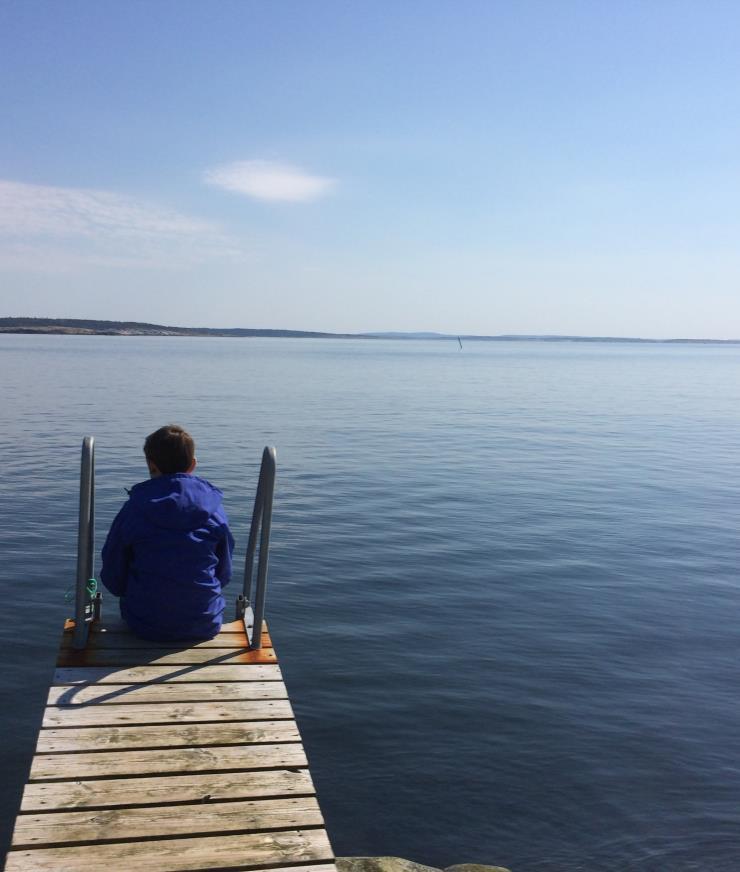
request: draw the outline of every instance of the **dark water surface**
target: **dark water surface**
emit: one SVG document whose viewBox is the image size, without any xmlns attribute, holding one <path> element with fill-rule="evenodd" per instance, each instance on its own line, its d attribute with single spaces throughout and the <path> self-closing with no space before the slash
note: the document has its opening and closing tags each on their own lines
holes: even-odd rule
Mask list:
<svg viewBox="0 0 740 872">
<path fill-rule="evenodd" d="M 396 854 L 437 866 L 466 861 L 506 864 L 514 870 L 735 870 L 740 868 L 740 377 L 739 347 L 518 343 L 467 343 L 378 341 L 2 336 L 0 340 L 2 511 L 0 518 L 0 583 L 2 587 L 2 837 L 6 845 L 30 761 L 74 573 L 79 444 L 86 432 L 97 436 L 98 545 L 130 485 L 146 476 L 140 447 L 146 433 L 171 420 L 188 426 L 196 438 L 201 473 L 223 488 L 242 558 L 261 447 L 276 444 L 279 464 L 268 614 L 335 849 L 341 854 Z"/>
</svg>

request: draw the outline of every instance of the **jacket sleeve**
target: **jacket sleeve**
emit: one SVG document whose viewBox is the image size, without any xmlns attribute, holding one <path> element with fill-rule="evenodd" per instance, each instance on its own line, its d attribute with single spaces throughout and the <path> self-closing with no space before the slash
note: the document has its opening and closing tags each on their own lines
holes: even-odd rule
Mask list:
<svg viewBox="0 0 740 872">
<path fill-rule="evenodd" d="M 131 551 L 124 538 L 123 521 L 126 505 L 119 512 L 112 524 L 104 545 L 102 551 L 101 581 L 111 594 L 119 597 L 125 594 L 130 556 Z"/>
<path fill-rule="evenodd" d="M 216 576 L 219 580 L 222 588 L 226 586 L 231 579 L 232 573 L 232 557 L 234 549 L 234 539 L 227 524 L 224 524 L 222 528 L 224 535 L 219 541 L 216 551 L 216 555 L 218 559 L 216 570 Z"/>
</svg>

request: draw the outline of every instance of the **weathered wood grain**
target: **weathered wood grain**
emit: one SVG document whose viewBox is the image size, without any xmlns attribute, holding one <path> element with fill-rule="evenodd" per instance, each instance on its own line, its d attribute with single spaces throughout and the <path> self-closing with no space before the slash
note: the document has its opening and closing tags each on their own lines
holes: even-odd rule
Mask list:
<svg viewBox="0 0 740 872">
<path fill-rule="evenodd" d="M 17 820 L 12 842 L 14 848 L 91 841 L 98 840 L 102 836 L 107 840 L 182 835 L 203 835 L 213 832 L 244 832 L 271 829 L 298 829 L 323 825 L 323 819 L 316 799 L 310 797 L 242 801 L 144 808 L 72 811 L 34 815 L 20 815 Z"/>
<path fill-rule="evenodd" d="M 238 746 L 222 746 L 152 750 L 135 750 L 116 752 L 86 752 L 75 754 L 55 754 L 37 755 L 33 760 L 29 780 L 70 779 L 175 773 L 264 768 L 302 767 L 308 764 L 302 747 L 299 743 Z"/>
<path fill-rule="evenodd" d="M 107 667 L 68 667 L 56 669 L 53 681 L 54 685 L 95 684 L 107 683 L 126 684 L 160 682 L 232 682 L 274 680 L 281 678 L 280 668 L 275 664 L 258 664 L 214 666 L 200 664 L 180 667 L 154 666 L 133 666 L 125 668 Z"/>
<path fill-rule="evenodd" d="M 295 721 L 258 721 L 242 723 L 204 724 L 192 723 L 163 726 L 138 726 L 87 728 L 41 729 L 36 750 L 36 754 L 88 751 L 115 751 L 140 748 L 201 747 L 215 745 L 237 745 L 301 741 Z"/>
<path fill-rule="evenodd" d="M 325 861 L 320 864 L 308 865 L 303 865 L 287 867 L 276 867 L 272 866 L 269 868 L 269 872 L 337 872 L 335 863 Z M 246 869 L 249 867 L 243 867 Z"/>
<path fill-rule="evenodd" d="M 262 682 L 255 681 L 224 683 L 166 683 L 118 685 L 106 684 L 99 685 L 57 686 L 50 689 L 46 705 L 103 705 L 114 704 L 213 701 L 275 699 L 287 698 L 287 690 L 281 680 Z"/>
<path fill-rule="evenodd" d="M 92 848 L 88 846 L 11 850 L 8 855 L 6 872 L 96 872 L 110 872 L 190 872 L 190 870 L 247 869 L 274 864 L 300 864 L 333 859 L 332 850 L 325 832 L 321 830 L 289 830 L 279 832 L 182 838 L 96 845 Z"/>
<path fill-rule="evenodd" d="M 137 724 L 148 725 L 172 723 L 267 720 L 293 718 L 293 713 L 289 700 L 237 700 L 220 703 L 206 702 L 171 704 L 141 704 L 50 707 L 45 709 L 42 724 L 44 728 L 79 726 L 133 725 Z"/>
<path fill-rule="evenodd" d="M 303 794 L 309 795 L 315 793 L 309 770 L 304 768 L 208 773 L 204 774 L 109 779 L 94 781 L 32 782 L 26 786 L 20 810 L 27 812 L 118 806 L 149 805 L 186 802 L 201 802 Z"/>
</svg>

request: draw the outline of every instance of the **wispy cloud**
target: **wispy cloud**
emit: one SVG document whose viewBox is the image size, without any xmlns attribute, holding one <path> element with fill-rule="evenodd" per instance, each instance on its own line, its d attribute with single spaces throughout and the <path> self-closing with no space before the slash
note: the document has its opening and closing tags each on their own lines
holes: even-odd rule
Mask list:
<svg viewBox="0 0 740 872">
<path fill-rule="evenodd" d="M 333 179 L 309 174 L 298 167 L 264 160 L 251 160 L 235 162 L 211 168 L 204 173 L 204 181 L 213 186 L 261 200 L 279 202 L 308 202 L 319 198 L 329 192 L 337 182 Z"/>
<path fill-rule="evenodd" d="M 139 199 L 107 191 L 34 185 L 0 179 L 0 265 L 16 269 L 26 266 L 38 269 L 56 268 L 69 269 L 83 265 L 133 267 L 180 267 L 215 258 L 240 256 L 241 252 L 217 227 L 173 210 Z"/>
</svg>

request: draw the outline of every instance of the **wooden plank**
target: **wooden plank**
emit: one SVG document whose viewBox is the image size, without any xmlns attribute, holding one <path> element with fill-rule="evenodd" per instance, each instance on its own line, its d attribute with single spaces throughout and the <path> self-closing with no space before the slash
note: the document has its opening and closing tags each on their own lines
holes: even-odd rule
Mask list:
<svg viewBox="0 0 740 872">
<path fill-rule="evenodd" d="M 139 704 L 49 707 L 44 711 L 42 727 L 103 726 L 197 722 L 242 721 L 256 721 L 290 719 L 294 716 L 289 700 L 238 700 L 221 703 L 194 703 L 137 705 Z"/>
<path fill-rule="evenodd" d="M 203 835 L 214 832 L 245 832 L 272 829 L 297 829 L 320 826 L 324 823 L 317 801 L 314 797 L 263 800 L 137 808 L 84 811 L 69 811 L 36 815 L 20 815 L 17 820 L 12 842 L 13 847 L 27 847 L 90 841 L 141 838 L 181 835 Z"/>
<path fill-rule="evenodd" d="M 179 669 L 165 666 L 135 666 L 126 668 L 104 667 L 79 667 L 59 668 L 55 671 L 53 681 L 54 685 L 72 685 L 84 683 L 95 684 L 107 683 L 124 684 L 146 683 L 158 681 L 175 682 L 217 682 L 274 680 L 282 678 L 279 668 L 276 664 L 251 664 L 247 665 L 212 666 L 192 666 Z"/>
<path fill-rule="evenodd" d="M 47 729 L 40 732 L 36 750 L 36 754 L 105 750 L 114 751 L 139 748 L 200 747 L 215 745 L 238 745 L 285 742 L 300 742 L 300 737 L 295 721 L 258 721 L 242 723 L 192 724 L 159 726 Z"/>
<path fill-rule="evenodd" d="M 336 864 L 332 862 L 330 863 L 326 861 L 320 864 L 292 866 L 290 867 L 270 867 L 269 872 L 337 872 Z"/>
<path fill-rule="evenodd" d="M 138 648 L 157 648 L 172 649 L 213 647 L 217 648 L 250 647 L 242 622 L 233 622 L 224 625 L 221 632 L 211 639 L 203 640 L 186 640 L 175 643 L 166 641 L 146 640 L 133 635 L 122 620 L 93 625 L 88 637 L 86 649 L 123 647 Z M 72 621 L 72 631 L 65 629 L 61 636 L 60 648 L 67 650 L 72 648 L 74 622 Z M 261 646 L 269 648 L 273 647 L 269 632 L 263 625 L 261 636 Z"/>
<path fill-rule="evenodd" d="M 58 653 L 57 666 L 62 667 L 78 666 L 173 665 L 201 664 L 206 665 L 253 664 L 276 662 L 276 656 L 273 648 L 265 648 L 260 650 L 220 648 L 189 648 L 174 650 L 142 649 L 134 648 L 112 649 L 93 649 L 83 651 L 63 650 Z"/>
<path fill-rule="evenodd" d="M 333 861 L 332 850 L 326 834 L 322 829 L 297 831 L 291 830 L 266 833 L 191 837 L 134 842 L 119 842 L 89 846 L 11 850 L 8 855 L 6 872 L 59 872 L 63 869 L 78 872 L 132 872 L 190 872 L 207 869 L 247 870 L 275 864 L 304 864 L 324 860 Z"/>
<path fill-rule="evenodd" d="M 105 618 L 101 621 L 91 623 L 89 631 L 90 635 L 109 632 L 118 633 L 130 633 L 128 626 L 120 616 Z M 225 635 L 231 633 L 244 633 L 244 623 L 240 619 L 223 623 L 218 635 Z M 64 633 L 70 635 L 74 632 L 75 624 L 74 619 L 66 619 L 64 626 Z M 267 622 L 263 622 L 262 636 L 268 633 L 268 629 Z"/>
<path fill-rule="evenodd" d="M 269 867 L 269 872 L 338 872 L 334 862 L 325 861 L 320 864 L 306 865 L 301 865 L 286 867 Z M 251 867 L 241 867 L 246 871 Z"/>
<path fill-rule="evenodd" d="M 282 681 L 251 681 L 223 683 L 166 683 L 120 685 L 108 684 L 52 687 L 48 694 L 47 705 L 104 705 L 111 704 L 213 701 L 275 699 L 287 698 L 287 691 Z"/>
<path fill-rule="evenodd" d="M 217 746 L 205 748 L 185 748 L 158 750 L 133 750 L 114 753 L 106 752 L 86 752 L 74 754 L 51 754 L 39 755 L 33 758 L 29 780 L 71 779 L 176 773 L 247 769 L 256 768 L 278 768 L 307 766 L 307 761 L 302 747 L 299 743 L 238 746 Z"/>
<path fill-rule="evenodd" d="M 106 648 L 168 649 L 177 650 L 185 648 L 195 648 L 212 647 L 219 648 L 250 647 L 245 635 L 234 633 L 205 640 L 179 643 L 144 640 L 130 634 L 105 631 L 89 635 L 86 650 Z M 73 636 L 67 633 L 63 633 L 60 644 L 60 650 L 73 650 Z"/>
<path fill-rule="evenodd" d="M 187 802 L 204 802 L 302 794 L 309 795 L 315 793 L 310 772 L 302 768 L 185 775 L 108 779 L 97 781 L 34 782 L 27 785 L 23 795 L 21 812 L 29 812 L 84 808 L 94 808 Z"/>
<path fill-rule="evenodd" d="M 85 650 L 112 648 L 160 649 L 177 650 L 184 648 L 248 648 L 249 644 L 244 633 L 225 633 L 208 640 L 201 641 L 190 644 L 174 644 L 170 642 L 160 642 L 139 639 L 131 634 L 104 632 L 90 635 Z M 60 646 L 61 650 L 72 650 L 72 643 L 73 639 L 71 634 L 63 634 Z M 262 648 L 273 648 L 269 635 L 263 633 L 262 640 Z"/>
</svg>

